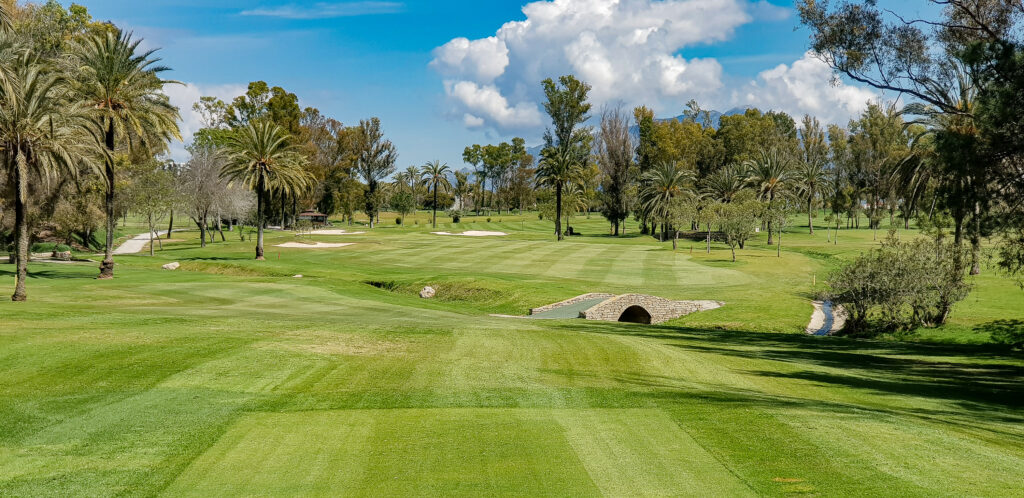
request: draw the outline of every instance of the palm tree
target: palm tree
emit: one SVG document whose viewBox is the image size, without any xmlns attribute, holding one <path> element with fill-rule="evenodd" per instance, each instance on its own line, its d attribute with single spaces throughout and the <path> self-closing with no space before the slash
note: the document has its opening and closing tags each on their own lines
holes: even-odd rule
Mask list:
<svg viewBox="0 0 1024 498">
<path fill-rule="evenodd" d="M 654 219 L 662 221 L 661 241 L 667 234 L 673 199 L 688 190 L 688 183 L 692 178 L 691 173 L 679 167 L 677 163 L 669 161 L 662 161 L 643 175 L 644 183 L 640 193 L 640 201 L 644 211 Z"/>
<path fill-rule="evenodd" d="M 422 181 L 427 188 L 433 190 L 433 229 L 437 227 L 436 222 L 436 218 L 438 198 L 438 189 L 441 188 L 447 192 L 451 191 L 452 187 L 447 174 L 451 172 L 448 165 L 436 160 L 426 163 L 422 168 Z"/>
<path fill-rule="evenodd" d="M 85 111 L 78 103 L 67 101 L 65 80 L 32 54 L 23 53 L 0 86 L 0 155 L 3 167 L 8 177 L 13 179 L 16 244 L 16 283 L 12 301 L 23 301 L 27 299 L 26 286 L 29 245 L 27 211 L 27 199 L 30 175 L 48 180 L 62 173 L 77 174 L 75 159 L 81 156 L 80 147 L 87 142 Z"/>
<path fill-rule="evenodd" d="M 793 174 L 793 179 L 796 183 L 798 189 L 807 204 L 809 233 L 814 235 L 813 224 L 813 208 L 814 201 L 818 195 L 825 196 L 830 195 L 831 191 L 830 175 L 825 163 L 819 159 L 811 159 L 813 160 L 799 163 Z"/>
<path fill-rule="evenodd" d="M 133 40 L 131 34 L 112 29 L 88 37 L 76 48 L 74 61 L 78 66 L 75 89 L 80 100 L 91 108 L 95 135 L 102 138 L 105 161 L 106 193 L 105 205 L 107 218 L 105 252 L 99 279 L 114 278 L 113 246 L 115 226 L 115 180 L 114 153 L 121 147 L 127 146 L 128 150 L 155 153 L 163 150 L 172 138 L 181 139 L 177 123 L 180 115 L 163 92 L 164 85 L 177 82 L 160 79 L 159 74 L 170 69 L 156 64 L 161 60 L 153 57 L 155 50 L 139 51 L 141 40 Z"/>
<path fill-rule="evenodd" d="M 290 142 L 291 137 L 283 128 L 268 121 L 261 121 L 254 123 L 250 123 L 233 135 L 227 147 L 231 155 L 229 160 L 221 171 L 221 175 L 228 180 L 241 182 L 244 186 L 255 192 L 257 199 L 257 237 L 256 260 L 264 260 L 263 244 L 265 223 L 263 205 L 268 193 L 274 191 L 292 193 L 305 187 L 309 180 L 308 175 L 302 167 L 300 162 L 301 156 Z"/>
<path fill-rule="evenodd" d="M 0 31 L 6 32 L 10 30 L 12 26 L 12 16 L 9 7 L 6 3 L 0 2 Z"/>
<path fill-rule="evenodd" d="M 561 227 L 563 190 L 567 184 L 573 181 L 580 176 L 585 162 L 586 152 L 577 147 L 551 146 L 544 149 L 541 153 L 542 157 L 536 173 L 539 185 L 554 187 L 556 196 L 555 229 L 558 241 L 563 240 L 564 236 Z"/>
<path fill-rule="evenodd" d="M 769 210 L 773 207 L 775 199 L 788 193 L 793 176 L 790 158 L 777 149 L 773 148 L 767 151 L 763 150 L 757 158 L 744 163 L 748 171 L 747 178 L 748 185 L 756 189 L 761 200 L 767 201 Z M 772 223 L 769 219 L 768 226 L 768 244 L 773 245 L 773 237 Z"/>
<path fill-rule="evenodd" d="M 734 164 L 729 164 L 719 169 L 704 179 L 703 193 L 711 197 L 720 202 L 728 203 L 732 201 L 736 194 L 746 188 L 746 178 L 744 169 L 738 165 Z"/>
</svg>

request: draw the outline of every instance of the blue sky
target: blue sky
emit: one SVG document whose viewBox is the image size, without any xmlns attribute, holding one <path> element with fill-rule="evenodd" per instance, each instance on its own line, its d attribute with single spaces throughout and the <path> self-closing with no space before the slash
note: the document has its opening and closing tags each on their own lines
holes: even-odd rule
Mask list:
<svg viewBox="0 0 1024 498">
<path fill-rule="evenodd" d="M 570 72 L 591 76 L 595 81 L 595 103 L 647 104 L 663 116 L 677 115 L 691 97 L 720 110 L 747 104 L 783 109 L 792 113 L 821 112 L 826 121 L 843 121 L 874 94 L 863 88 L 830 86 L 826 70 L 805 55 L 808 33 L 801 27 L 790 2 L 734 0 L 565 0 L 533 2 L 524 14 L 525 0 L 447 1 L 153 0 L 129 2 L 122 0 L 80 0 L 97 19 L 112 21 L 146 39 L 147 46 L 161 47 L 160 55 L 173 70 L 171 77 L 190 85 L 171 92 L 177 104 L 185 107 L 201 93 L 229 97 L 242 91 L 247 82 L 259 79 L 297 93 L 303 106 L 313 106 L 349 125 L 369 116 L 381 117 L 386 133 L 398 147 L 402 167 L 438 158 L 460 168 L 463 147 L 523 135 L 529 143 L 537 143 L 545 125 L 538 113 L 540 78 Z M 195 117 L 183 109 L 186 131 L 196 127 Z M 510 21 L 521 22 L 500 31 Z"/>
</svg>

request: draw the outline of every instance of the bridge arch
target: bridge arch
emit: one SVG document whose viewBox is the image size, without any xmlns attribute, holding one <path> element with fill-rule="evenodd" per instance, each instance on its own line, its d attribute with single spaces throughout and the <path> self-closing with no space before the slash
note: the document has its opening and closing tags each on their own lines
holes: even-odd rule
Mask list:
<svg viewBox="0 0 1024 498">
<path fill-rule="evenodd" d="M 646 324 L 652 324 L 652 314 L 640 305 L 631 305 L 622 312 L 617 321 L 620 322 L 624 322 Z"/>
</svg>

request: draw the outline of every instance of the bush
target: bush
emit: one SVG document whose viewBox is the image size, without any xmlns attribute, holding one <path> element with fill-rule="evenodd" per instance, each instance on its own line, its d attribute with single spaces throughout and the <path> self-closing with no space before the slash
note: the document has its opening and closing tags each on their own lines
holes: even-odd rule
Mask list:
<svg viewBox="0 0 1024 498">
<path fill-rule="evenodd" d="M 452 218 L 453 223 L 459 223 L 461 220 L 462 215 L 461 211 L 460 211 L 456 209 L 453 209 L 448 211 L 448 215 Z"/>
<path fill-rule="evenodd" d="M 402 217 L 396 217 L 395 221 L 396 225 L 401 225 L 402 223 Z"/>
<path fill-rule="evenodd" d="M 489 216 L 487 219 L 486 217 L 486 222 L 489 223 L 491 223 L 492 220 Z"/>
<path fill-rule="evenodd" d="M 840 268 L 830 275 L 828 284 L 832 301 L 845 307 L 849 316 L 845 331 L 857 333 L 906 330 L 920 326 L 935 326 L 944 324 L 954 304 L 966 298 L 971 287 L 965 280 L 970 259 L 965 249 L 938 239 L 919 239 L 912 242 L 899 242 L 891 232 L 879 249 L 873 250 Z"/>
<path fill-rule="evenodd" d="M 71 251 L 71 247 L 65 244 L 57 244 L 56 246 L 55 244 L 53 251 L 59 253 L 69 252 Z"/>
</svg>

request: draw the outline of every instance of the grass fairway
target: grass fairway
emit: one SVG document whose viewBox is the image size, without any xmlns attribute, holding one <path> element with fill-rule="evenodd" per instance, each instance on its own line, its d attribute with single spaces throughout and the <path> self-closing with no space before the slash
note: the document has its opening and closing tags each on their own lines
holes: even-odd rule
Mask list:
<svg viewBox="0 0 1024 498">
<path fill-rule="evenodd" d="M 115 281 L 96 281 L 96 265 L 31 264 L 28 303 L 0 302 L 0 495 L 139 495 L 143 496 L 366 495 L 734 496 L 800 494 L 830 496 L 1019 496 L 1024 480 L 1024 357 L 987 343 L 986 324 L 998 319 L 1024 319 L 1024 292 L 987 269 L 943 330 L 913 332 L 900 340 L 864 341 L 804 336 L 814 293 L 834 264 L 872 246 L 870 231 L 842 232 L 839 245 L 826 244 L 824 231 L 811 238 L 798 226 L 784 236 L 782 258 L 758 239 L 733 263 L 720 245 L 709 254 L 685 241 L 677 252 L 646 237 L 605 238 L 605 223 L 578 219 L 573 225 L 587 235 L 555 244 L 546 223 L 516 217 L 438 226 L 438 231 L 501 230 L 507 238 L 432 236 L 421 215 L 404 228 L 381 226 L 360 235 L 304 237 L 314 241 L 355 243 L 339 249 L 283 249 L 274 245 L 297 240 L 293 233 L 269 233 L 266 262 L 252 262 L 252 244 L 233 235 L 202 250 L 187 231 L 155 256 L 121 256 Z M 727 306 L 656 326 L 559 320 L 497 319 L 586 292 L 635 292 L 672 298 L 722 300 Z M 13 287 L 12 266 L 2 265 L 0 286 Z M 423 284 L 438 288 L 436 300 L 418 299 Z M 169 260 L 183 263 L 176 273 L 159 270 Z"/>
</svg>

